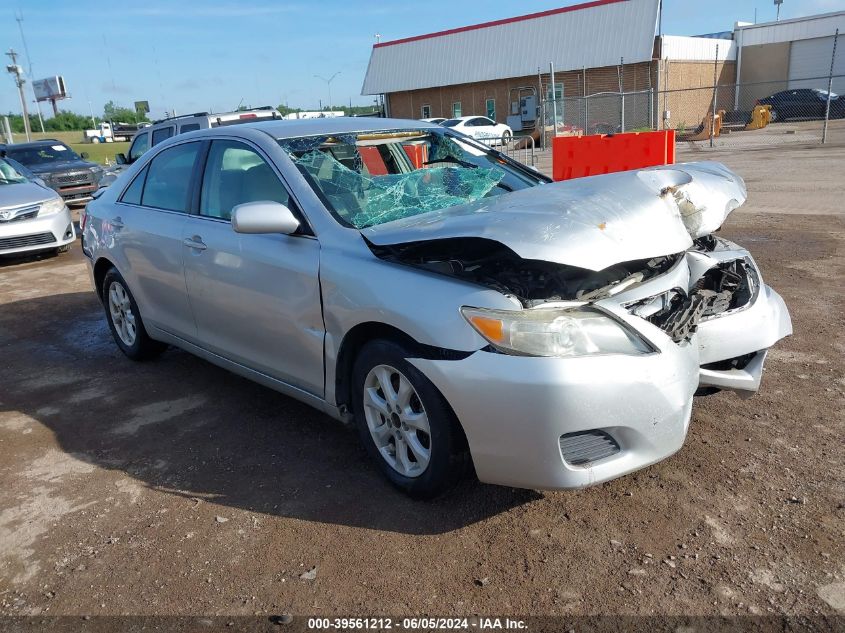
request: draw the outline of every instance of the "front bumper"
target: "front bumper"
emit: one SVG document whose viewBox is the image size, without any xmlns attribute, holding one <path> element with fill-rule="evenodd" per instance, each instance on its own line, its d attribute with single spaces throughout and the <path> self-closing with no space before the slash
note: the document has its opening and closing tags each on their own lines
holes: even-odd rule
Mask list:
<svg viewBox="0 0 845 633">
<path fill-rule="evenodd" d="M 441 390 L 458 417 L 467 437 L 477 476 L 482 482 L 534 489 L 558 489 L 581 488 L 613 479 L 664 459 L 679 450 L 683 444 L 691 417 L 692 397 L 698 385 L 698 352 L 695 339 L 686 344 L 668 346 L 659 353 L 636 356 L 612 355 L 566 359 L 511 356 L 480 351 L 462 360 L 409 359 Z M 613 439 L 620 450 L 607 457 L 581 465 L 569 464 L 563 457 L 560 436 L 599 429 Z"/>
<path fill-rule="evenodd" d="M 698 335 L 700 350 L 700 387 L 734 391 L 741 395 L 752 395 L 759 389 L 767 350 L 779 340 L 792 334 L 792 323 L 786 306 L 780 295 L 768 286 L 763 285 L 756 299 L 747 309 L 702 322 L 698 325 Z M 731 367 L 722 362 L 747 355 L 752 355 L 737 367 Z"/>
<path fill-rule="evenodd" d="M 66 203 L 73 204 L 80 204 L 92 200 L 94 192 L 98 191 L 99 185 L 95 183 L 73 186 L 55 186 L 51 185 L 54 190 L 62 196 Z"/>
<path fill-rule="evenodd" d="M 659 352 L 640 356 L 610 355 L 566 359 L 511 356 L 479 351 L 462 360 L 410 359 L 444 394 L 463 426 L 479 480 L 483 482 L 536 489 L 580 488 L 616 478 L 664 459 L 681 449 L 688 429 L 694 393 L 700 388 L 733 390 L 747 396 L 759 389 L 767 348 L 792 332 L 790 317 L 781 296 L 763 284 L 755 263 L 748 259 L 759 282 L 759 290 L 745 306 L 700 320 L 691 338 L 676 344 L 666 333 L 624 308 L 633 299 L 675 287 L 691 287 L 706 266 L 691 278 L 689 265 L 680 265 L 653 282 L 601 302 L 603 307 L 645 337 Z M 745 250 L 726 247 L 711 256 L 717 261 L 749 257 Z M 574 462 L 570 457 L 588 455 L 595 450 L 596 459 Z M 692 263 L 701 262 L 701 255 L 694 255 Z"/>
<path fill-rule="evenodd" d="M 76 235 L 69 209 L 66 208 L 58 213 L 47 216 L 13 222 L 6 222 L 0 223 L 0 255 L 6 255 L 52 249 L 61 247 L 74 242 Z"/>
</svg>

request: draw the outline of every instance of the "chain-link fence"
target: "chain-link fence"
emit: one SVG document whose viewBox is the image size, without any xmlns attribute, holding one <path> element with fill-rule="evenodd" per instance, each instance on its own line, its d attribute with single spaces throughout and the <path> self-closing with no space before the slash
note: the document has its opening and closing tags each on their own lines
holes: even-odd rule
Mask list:
<svg viewBox="0 0 845 633">
<path fill-rule="evenodd" d="M 542 101 L 538 120 L 545 122 L 546 141 L 555 134 L 603 134 L 670 129 L 675 130 L 677 142 L 694 144 L 699 147 L 750 147 L 786 143 L 814 143 L 832 139 L 845 141 L 845 96 L 839 97 L 837 89 L 845 93 L 845 74 L 774 81 L 723 85 L 662 91 L 651 90 L 623 93 L 604 93 Z"/>
<path fill-rule="evenodd" d="M 707 88 L 661 92 L 657 94 L 660 122 L 654 129 L 675 129 L 677 142 L 690 142 L 702 147 L 749 147 L 793 142 L 808 143 L 822 142 L 829 134 L 845 141 L 845 98 L 841 98 L 832 90 L 828 92 L 829 83 L 834 85 L 845 84 L 845 76 L 826 77 L 797 80 L 724 85 Z"/>
<path fill-rule="evenodd" d="M 654 127 L 653 106 L 653 91 L 638 91 L 636 92 L 620 93 L 604 92 L 582 97 L 565 97 L 556 101 L 548 100 L 542 104 L 541 120 L 545 121 L 547 128 L 551 128 L 556 119 L 558 133 L 580 131 L 586 134 L 606 134 L 624 131 L 650 130 Z"/>
</svg>

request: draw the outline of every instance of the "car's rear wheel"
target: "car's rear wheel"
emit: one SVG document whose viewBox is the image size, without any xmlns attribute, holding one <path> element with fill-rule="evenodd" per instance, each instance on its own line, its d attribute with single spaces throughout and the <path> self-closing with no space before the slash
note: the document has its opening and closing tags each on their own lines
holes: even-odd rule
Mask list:
<svg viewBox="0 0 845 633">
<path fill-rule="evenodd" d="M 774 123 L 775 122 L 781 120 L 780 114 L 779 113 L 776 109 L 772 108 L 771 110 L 770 108 L 770 122 Z"/>
<path fill-rule="evenodd" d="M 466 472 L 469 460 L 465 439 L 454 415 L 442 395 L 424 375 L 405 359 L 414 356 L 399 344 L 385 339 L 369 342 L 361 351 L 353 367 L 353 410 L 361 440 L 388 480 L 401 490 L 416 498 L 431 498 L 447 490 L 459 481 Z"/>
<path fill-rule="evenodd" d="M 116 269 L 112 268 L 107 273 L 104 279 L 102 290 L 102 294 L 106 315 L 110 330 L 117 345 L 126 356 L 134 360 L 144 360 L 156 357 L 166 349 L 166 345 L 149 337 L 146 331 L 136 302 L 125 281 Z"/>
<path fill-rule="evenodd" d="M 512 136 L 511 132 L 507 131 L 505 131 L 502 136 L 502 143 L 503 145 L 507 145 L 510 141 L 512 137 Z"/>
</svg>

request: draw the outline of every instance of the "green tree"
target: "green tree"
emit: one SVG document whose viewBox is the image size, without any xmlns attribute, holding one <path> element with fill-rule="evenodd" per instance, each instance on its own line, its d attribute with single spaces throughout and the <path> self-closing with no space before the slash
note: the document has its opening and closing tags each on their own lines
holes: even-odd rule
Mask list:
<svg viewBox="0 0 845 633">
<path fill-rule="evenodd" d="M 291 108 L 285 105 L 277 105 L 277 110 L 284 116 L 293 113 L 300 112 L 303 110 L 300 108 Z"/>
<path fill-rule="evenodd" d="M 148 120 L 146 115 L 139 115 L 132 109 L 115 104 L 114 101 L 109 101 L 104 106 L 103 120 L 116 122 L 129 123 L 136 123 Z"/>
</svg>

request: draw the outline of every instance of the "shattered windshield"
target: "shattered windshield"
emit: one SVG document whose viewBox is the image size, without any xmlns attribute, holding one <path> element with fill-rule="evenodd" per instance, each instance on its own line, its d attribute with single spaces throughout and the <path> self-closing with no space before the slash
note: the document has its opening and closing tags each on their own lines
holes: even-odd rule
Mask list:
<svg viewBox="0 0 845 633">
<path fill-rule="evenodd" d="M 319 136 L 283 139 L 279 142 L 329 209 L 341 222 L 360 229 L 428 212 L 469 203 L 489 196 L 498 195 L 544 182 L 543 178 L 513 164 L 501 156 L 465 141 L 454 138 L 439 130 L 395 130 L 331 136 Z"/>
</svg>

